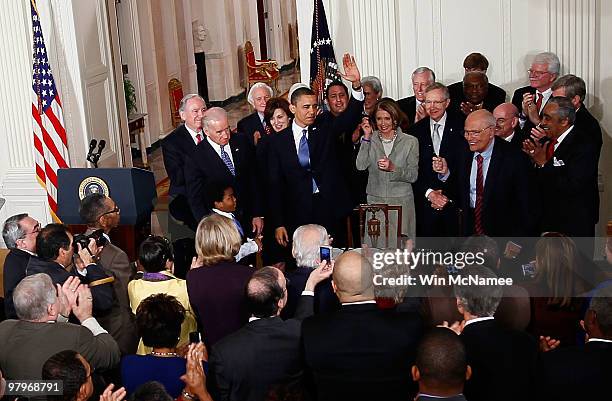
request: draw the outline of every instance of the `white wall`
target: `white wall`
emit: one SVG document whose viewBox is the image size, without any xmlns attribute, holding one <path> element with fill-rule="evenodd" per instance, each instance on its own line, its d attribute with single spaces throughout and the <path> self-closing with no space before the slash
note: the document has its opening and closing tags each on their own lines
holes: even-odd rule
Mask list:
<svg viewBox="0 0 612 401">
<path fill-rule="evenodd" d="M 612 2 L 599 0 L 557 0 L 541 1 L 519 0 L 470 0 L 454 1 L 432 0 L 325 0 L 324 3 L 337 59 L 345 52 L 354 53 L 363 75 L 375 75 L 381 78 L 386 96 L 401 98 L 412 94 L 410 79 L 411 72 L 418 66 L 428 66 L 434 69 L 438 80 L 446 84 L 458 81 L 463 76 L 462 61 L 469 52 L 478 51 L 486 55 L 490 63 L 488 74 L 491 82 L 503 87 L 510 97 L 516 88 L 527 84 L 527 73 L 531 59 L 536 53 L 549 50 L 558 53 L 562 63 L 562 74 L 573 73 L 585 79 L 588 93 L 587 104 L 601 122 L 605 135 L 600 164 L 600 185 L 602 201 L 598 234 L 603 235 L 606 221 L 612 219 L 612 53 L 609 48 L 612 37 Z M 309 54 L 313 7 L 313 2 L 296 0 L 300 45 L 302 82 L 309 82 Z"/>
</svg>

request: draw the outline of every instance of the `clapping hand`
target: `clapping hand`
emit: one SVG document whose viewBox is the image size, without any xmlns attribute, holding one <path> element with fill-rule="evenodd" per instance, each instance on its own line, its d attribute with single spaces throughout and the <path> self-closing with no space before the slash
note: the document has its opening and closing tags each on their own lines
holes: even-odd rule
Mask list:
<svg viewBox="0 0 612 401">
<path fill-rule="evenodd" d="M 445 175 L 448 173 L 448 166 L 446 160 L 442 157 L 434 156 L 432 159 L 432 167 L 433 171 L 440 174 Z"/>
<path fill-rule="evenodd" d="M 424 103 L 422 103 L 417 107 L 414 121 L 415 123 L 428 116 L 428 114 L 426 109 Z"/>
<path fill-rule="evenodd" d="M 104 391 L 100 396 L 100 401 L 121 401 L 125 398 L 126 394 L 126 391 L 124 387 L 122 387 L 113 392 L 114 384 L 111 383 Z"/>
<path fill-rule="evenodd" d="M 383 171 L 391 172 L 395 171 L 395 167 L 393 163 L 389 158 L 385 156 L 385 157 L 378 160 L 378 168 Z"/>
<path fill-rule="evenodd" d="M 77 293 L 78 290 L 81 285 L 80 279 L 75 276 L 69 276 L 66 280 L 62 285 L 56 283 L 57 289 L 58 297 L 60 301 L 60 314 L 65 317 L 69 316 L 72 310 L 72 305 L 76 305 Z"/>
</svg>

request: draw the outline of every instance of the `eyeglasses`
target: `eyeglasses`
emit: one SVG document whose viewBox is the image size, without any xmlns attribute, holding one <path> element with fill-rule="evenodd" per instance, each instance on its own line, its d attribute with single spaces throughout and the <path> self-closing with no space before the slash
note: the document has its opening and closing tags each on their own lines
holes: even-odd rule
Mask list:
<svg viewBox="0 0 612 401">
<path fill-rule="evenodd" d="M 109 214 L 118 213 L 120 213 L 120 209 L 116 204 L 115 206 L 112 210 L 105 212 L 98 217 L 99 218 Z"/>
<path fill-rule="evenodd" d="M 423 101 L 424 104 L 429 106 L 430 105 L 435 104 L 433 105 L 439 106 L 443 104 L 448 100 L 446 99 L 444 100 L 436 100 L 438 101 L 427 100 Z"/>
<path fill-rule="evenodd" d="M 495 127 L 492 125 L 490 126 L 488 126 L 480 130 L 465 130 L 464 132 L 464 136 L 467 137 L 471 136 L 475 137 L 479 137 L 482 132 L 486 130 Z"/>
<path fill-rule="evenodd" d="M 537 78 L 543 76 L 541 75 L 547 74 L 550 72 L 548 71 L 537 71 L 530 69 L 527 70 L 529 76 L 532 76 Z"/>
</svg>

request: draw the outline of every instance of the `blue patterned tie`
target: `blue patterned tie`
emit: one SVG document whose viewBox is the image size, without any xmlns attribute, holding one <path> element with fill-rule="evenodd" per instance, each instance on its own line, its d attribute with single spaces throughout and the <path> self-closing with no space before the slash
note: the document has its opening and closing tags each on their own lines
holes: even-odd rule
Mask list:
<svg viewBox="0 0 612 401">
<path fill-rule="evenodd" d="M 232 219 L 241 237 L 244 237 L 244 231 L 241 225 L 237 219 L 232 214 Z"/>
<path fill-rule="evenodd" d="M 235 169 L 233 164 L 229 156 L 225 151 L 224 148 L 227 145 L 222 145 L 220 148 L 220 153 L 222 161 L 223 161 L 231 173 L 231 174 L 235 176 Z"/>
<path fill-rule="evenodd" d="M 309 171 L 310 171 L 310 160 L 308 143 L 307 138 L 307 134 L 308 130 L 303 128 L 302 132 L 302 136 L 299 143 L 298 155 L 298 159 L 301 166 Z M 312 193 L 315 193 L 318 189 L 314 178 L 312 178 Z"/>
</svg>

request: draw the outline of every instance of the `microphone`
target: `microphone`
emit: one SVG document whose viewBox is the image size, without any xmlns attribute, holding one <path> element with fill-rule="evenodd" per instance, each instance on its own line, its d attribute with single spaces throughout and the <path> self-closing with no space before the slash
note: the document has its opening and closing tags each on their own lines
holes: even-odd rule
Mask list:
<svg viewBox="0 0 612 401">
<path fill-rule="evenodd" d="M 90 140 L 89 149 L 87 157 L 89 158 L 89 157 L 93 152 L 94 151 L 97 144 L 97 140 L 95 139 Z"/>
<path fill-rule="evenodd" d="M 106 143 L 103 139 L 99 141 L 99 144 L 97 154 L 100 155 L 105 146 Z"/>
</svg>

